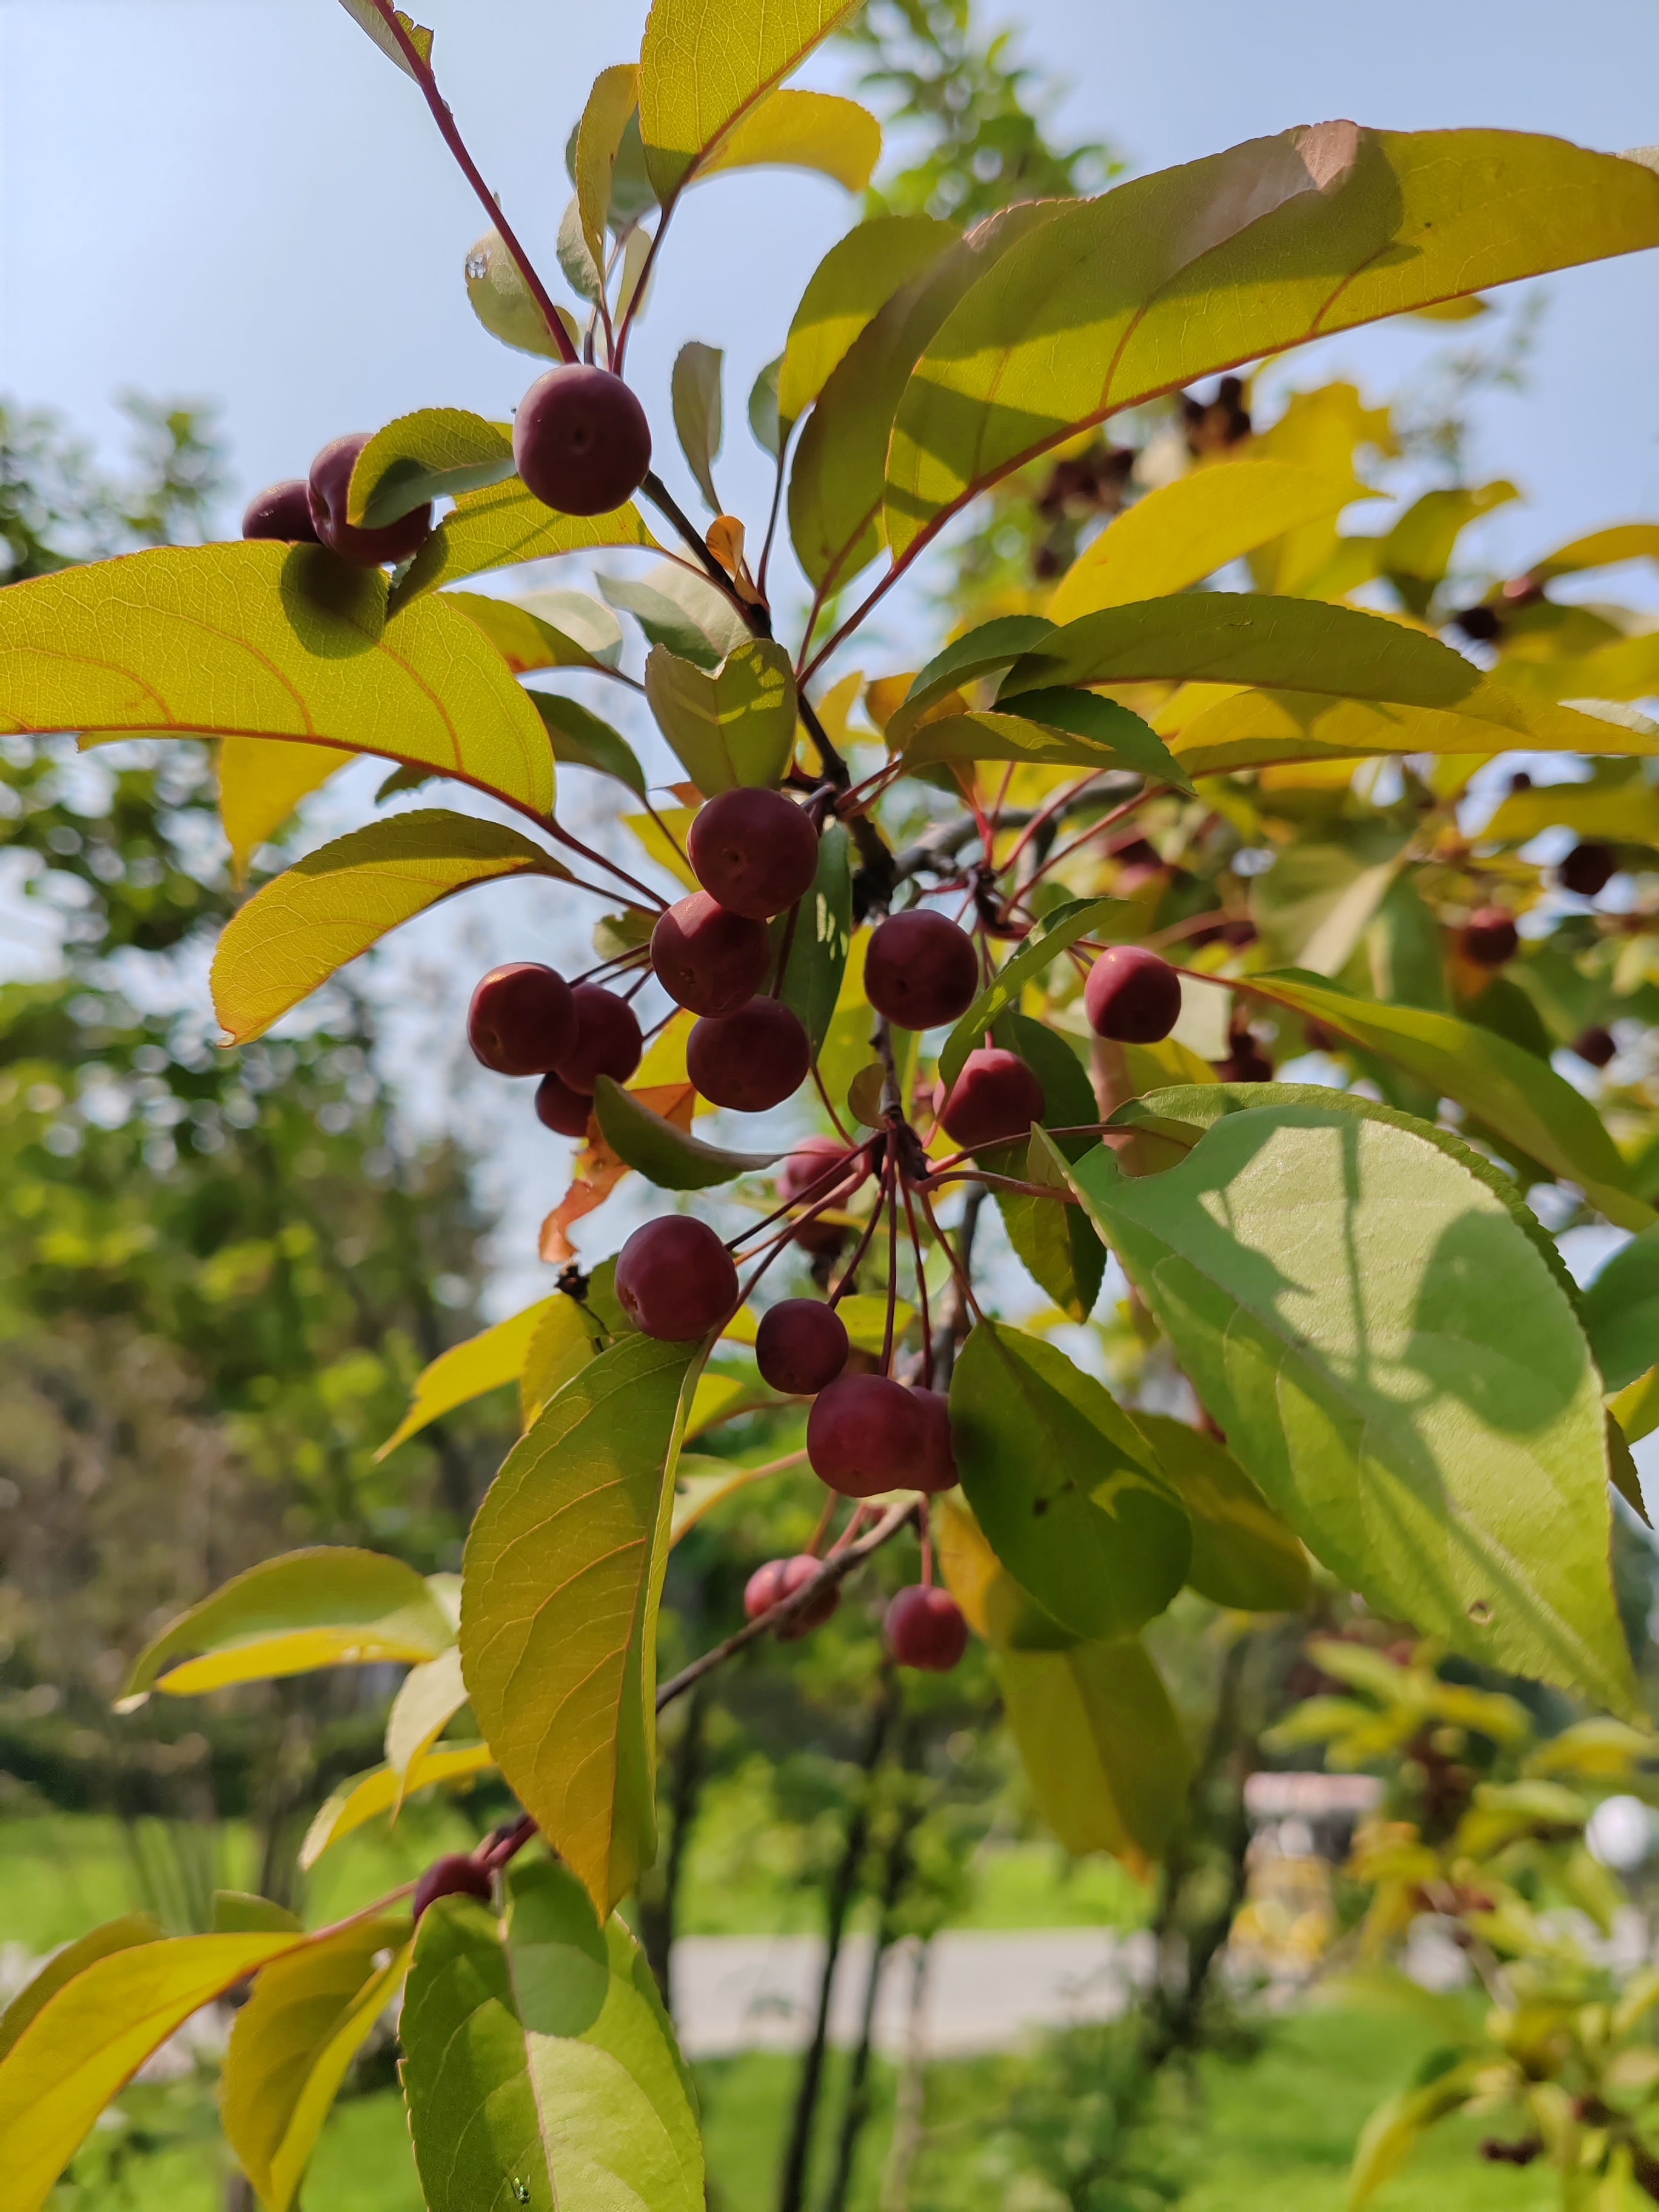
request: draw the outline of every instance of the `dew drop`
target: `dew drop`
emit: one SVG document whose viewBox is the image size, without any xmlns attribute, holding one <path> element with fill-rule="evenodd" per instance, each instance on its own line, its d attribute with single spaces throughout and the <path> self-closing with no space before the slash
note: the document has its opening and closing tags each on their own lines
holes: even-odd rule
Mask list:
<svg viewBox="0 0 1659 2212">
<path fill-rule="evenodd" d="M 489 267 L 489 257 L 486 250 L 475 250 L 468 254 L 465 265 L 465 274 L 468 279 L 473 281 L 481 280 L 488 275 Z"/>
</svg>

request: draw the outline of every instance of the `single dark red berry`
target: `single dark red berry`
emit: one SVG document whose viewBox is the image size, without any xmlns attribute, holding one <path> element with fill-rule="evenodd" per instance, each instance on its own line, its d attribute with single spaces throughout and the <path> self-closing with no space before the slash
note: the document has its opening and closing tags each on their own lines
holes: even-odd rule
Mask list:
<svg viewBox="0 0 1659 2212">
<path fill-rule="evenodd" d="M 887 1607 L 883 1631 L 890 1654 L 898 1664 L 927 1671 L 947 1672 L 957 1667 L 967 1649 L 969 1626 L 959 1607 L 948 1592 L 935 1586 L 914 1585 L 898 1592 Z"/>
<path fill-rule="evenodd" d="M 850 1348 L 847 1328 L 837 1313 L 827 1305 L 808 1297 L 785 1300 L 769 1309 L 761 1320 L 757 1334 L 756 1354 L 759 1374 L 770 1388 L 793 1395 L 811 1395 L 823 1389 L 843 1371 Z"/>
<path fill-rule="evenodd" d="M 335 440 L 323 448 L 312 462 L 308 486 L 310 510 L 317 538 L 332 551 L 359 566 L 372 567 L 400 562 L 412 556 L 431 534 L 433 509 L 428 502 L 382 527 L 371 529 L 347 520 L 348 495 L 353 469 L 371 434 L 359 433 Z"/>
<path fill-rule="evenodd" d="M 936 1086 L 933 1108 L 947 1134 L 961 1147 L 974 1149 L 1025 1137 L 1046 1109 L 1041 1082 L 1026 1063 L 1013 1053 L 997 1048 L 982 1048 L 969 1054 L 947 1098 L 942 1084 Z"/>
<path fill-rule="evenodd" d="M 571 1089 L 557 1074 L 550 1073 L 540 1079 L 533 1101 L 538 1117 L 547 1128 L 565 1137 L 578 1139 L 585 1138 L 593 1108 L 592 1096 Z"/>
<path fill-rule="evenodd" d="M 912 908 L 883 920 L 871 935 L 863 980 L 869 1003 L 880 1014 L 907 1030 L 923 1030 L 958 1019 L 977 996 L 981 981 L 979 959 L 971 937 L 945 917 L 929 909 Z"/>
<path fill-rule="evenodd" d="M 638 489 L 650 467 L 652 444 L 648 422 L 639 399 L 621 378 L 592 364 L 555 366 L 531 386 L 516 412 L 513 439 L 514 462 L 526 487 L 543 503 L 564 513 L 585 517 L 623 507 Z"/>
<path fill-rule="evenodd" d="M 618 1256 L 615 1275 L 615 1293 L 623 1310 L 643 1334 L 665 1341 L 688 1341 L 699 1339 L 731 1314 L 738 1302 L 738 1277 L 732 1256 L 712 1227 L 690 1216 L 667 1216 L 643 1224 L 626 1240 Z"/>
<path fill-rule="evenodd" d="M 1460 946 L 1465 957 L 1474 964 L 1492 969 L 1501 968 L 1515 955 L 1519 945 L 1518 931 L 1512 917 L 1500 907 L 1484 907 L 1474 914 L 1461 933 Z"/>
<path fill-rule="evenodd" d="M 1085 983 L 1085 1009 L 1091 1025 L 1098 1036 L 1119 1042 L 1149 1044 L 1167 1037 L 1179 1018 L 1182 1006 L 1182 979 L 1170 965 L 1145 947 L 1127 945 L 1109 946 L 1096 958 Z"/>
<path fill-rule="evenodd" d="M 787 1202 L 801 1200 L 812 1205 L 823 1200 L 840 1210 L 855 1189 L 858 1170 L 851 1168 L 840 1183 L 829 1172 L 837 1163 L 849 1160 L 849 1149 L 839 1139 L 825 1135 L 811 1135 L 801 1140 L 786 1158 L 778 1177 L 780 1196 Z M 798 1224 L 792 1232 L 793 1241 L 815 1257 L 832 1256 L 841 1249 L 849 1231 L 819 1217 Z"/>
<path fill-rule="evenodd" d="M 1597 1068 L 1605 1067 L 1614 1057 L 1618 1048 L 1614 1038 L 1604 1026 L 1593 1025 L 1585 1029 L 1574 1042 L 1572 1049 L 1579 1057 Z"/>
<path fill-rule="evenodd" d="M 1248 1026 L 1231 1029 L 1229 1037 L 1230 1054 L 1214 1065 L 1219 1080 L 1224 1083 L 1266 1083 L 1273 1080 L 1274 1068 Z"/>
<path fill-rule="evenodd" d="M 954 1457 L 948 1395 L 933 1389 L 917 1388 L 911 1393 L 924 1417 L 927 1439 L 925 1455 L 915 1468 L 909 1486 L 932 1495 L 951 1489 L 960 1479 Z"/>
<path fill-rule="evenodd" d="M 318 542 L 318 533 L 312 517 L 308 483 L 304 479 L 290 479 L 271 485 L 256 495 L 244 512 L 241 533 L 244 539 L 270 539 L 287 542 Z"/>
<path fill-rule="evenodd" d="M 659 917 L 651 939 L 650 961 L 659 982 L 676 1003 L 700 1015 L 720 1016 L 733 1013 L 756 994 L 765 976 L 770 958 L 768 934 L 763 922 L 730 912 L 707 892 L 697 892 L 678 901 Z"/>
<path fill-rule="evenodd" d="M 1565 856 L 1555 872 L 1563 888 L 1580 896 L 1593 899 L 1597 896 L 1617 872 L 1618 861 L 1613 848 L 1603 843 L 1581 841 Z"/>
<path fill-rule="evenodd" d="M 753 1621 L 817 1577 L 823 1562 L 810 1553 L 768 1561 L 755 1571 L 745 1586 L 744 1603 L 747 1618 Z M 831 1582 L 792 1620 L 778 1626 L 775 1632 L 781 1640 L 795 1640 L 829 1619 L 839 1607 L 841 1594 L 839 1585 Z"/>
<path fill-rule="evenodd" d="M 571 990 L 576 1030 L 572 1042 L 554 1071 L 570 1091 L 592 1094 L 601 1073 L 624 1084 L 638 1067 L 643 1054 L 643 1041 L 639 1022 L 629 1002 L 597 984 L 578 984 Z"/>
<path fill-rule="evenodd" d="M 714 1104 L 741 1112 L 767 1111 L 793 1095 L 811 1071 L 811 1045 L 805 1029 L 793 1011 L 775 999 L 754 998 L 732 1015 L 702 1018 L 694 1024 L 685 1045 L 687 1072 L 698 1091 Z"/>
<path fill-rule="evenodd" d="M 818 836 L 804 809 L 775 790 L 744 787 L 725 792 L 710 799 L 693 818 L 687 841 L 687 854 L 702 887 L 730 911 L 764 921 L 792 906 L 811 888 L 818 863 Z"/>
<path fill-rule="evenodd" d="M 830 1488 L 847 1497 L 866 1498 L 892 1489 L 912 1487 L 915 1470 L 927 1460 L 927 1421 L 912 1393 L 890 1377 L 869 1374 L 843 1375 L 823 1389 L 815 1399 L 807 1424 L 807 1454 L 812 1470 Z"/>
<path fill-rule="evenodd" d="M 556 971 L 542 963 L 514 963 L 490 970 L 476 987 L 469 1007 L 468 1037 L 471 1050 L 483 1066 L 506 1075 L 522 1076 L 550 1073 L 570 1049 L 577 1036 L 577 1018 L 571 988 Z"/>
<path fill-rule="evenodd" d="M 492 1875 L 477 1859 L 462 1853 L 442 1856 L 426 1869 L 416 1884 L 413 1901 L 413 1920 L 417 1923 L 429 1905 L 441 1896 L 468 1895 L 487 1905 L 493 1900 Z"/>
</svg>

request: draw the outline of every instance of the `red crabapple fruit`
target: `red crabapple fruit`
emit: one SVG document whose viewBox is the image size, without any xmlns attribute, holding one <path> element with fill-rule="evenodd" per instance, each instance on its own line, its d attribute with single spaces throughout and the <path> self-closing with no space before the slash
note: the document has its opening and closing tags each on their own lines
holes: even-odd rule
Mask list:
<svg viewBox="0 0 1659 2212">
<path fill-rule="evenodd" d="M 643 1040 L 638 1020 L 629 1001 L 600 986 L 585 983 L 574 986 L 571 994 L 575 1020 L 574 1037 L 554 1070 L 569 1091 L 592 1094 L 600 1075 L 608 1075 L 619 1083 L 625 1083 L 638 1067 L 643 1054 Z"/>
<path fill-rule="evenodd" d="M 568 1139 L 585 1139 L 594 1105 L 591 1096 L 571 1089 L 556 1073 L 550 1073 L 542 1077 L 534 1097 L 536 1115 L 547 1128 Z"/>
<path fill-rule="evenodd" d="M 1158 1042 L 1167 1036 L 1181 1016 L 1182 984 L 1176 970 L 1155 953 L 1138 945 L 1114 945 L 1099 954 L 1090 970 L 1085 984 L 1085 1009 L 1092 1030 L 1104 1039 L 1142 1044 Z"/>
<path fill-rule="evenodd" d="M 746 1617 L 752 1621 L 802 1588 L 818 1573 L 823 1562 L 810 1553 L 768 1561 L 755 1571 L 745 1586 L 744 1602 Z M 828 1620 L 841 1602 L 839 1584 L 830 1583 L 799 1613 L 775 1630 L 780 1640 L 794 1640 Z"/>
<path fill-rule="evenodd" d="M 711 1226 L 690 1216 L 672 1215 L 647 1222 L 631 1234 L 620 1250 L 615 1274 L 615 1293 L 623 1310 L 643 1334 L 661 1340 L 687 1341 L 699 1339 L 729 1316 L 738 1304 L 738 1274 L 730 1253 Z"/>
<path fill-rule="evenodd" d="M 1516 953 L 1520 941 L 1514 919 L 1502 908 L 1486 907 L 1476 910 L 1460 933 L 1460 947 L 1465 957 L 1475 965 L 1496 969 L 1504 965 Z"/>
<path fill-rule="evenodd" d="M 486 1068 L 511 1076 L 541 1074 L 553 1071 L 577 1039 L 578 1022 L 572 989 L 557 972 L 540 963 L 512 963 L 489 971 L 475 988 L 468 1011 L 468 1040 L 474 1055 Z"/>
<path fill-rule="evenodd" d="M 883 920 L 872 933 L 867 950 L 864 981 L 868 1002 L 878 1013 L 907 1030 L 923 1030 L 957 1020 L 974 1001 L 980 988 L 980 964 L 972 938 L 947 918 L 929 909 L 912 908 Z"/>
<path fill-rule="evenodd" d="M 927 1671 L 949 1672 L 958 1664 L 967 1648 L 969 1628 L 961 1609 L 947 1591 L 934 1586 L 914 1585 L 900 1591 L 889 1604 L 884 1619 L 884 1633 L 890 1653 L 897 1664 Z"/>
<path fill-rule="evenodd" d="M 744 786 L 711 799 L 695 817 L 687 836 L 687 854 L 701 884 L 724 908 L 747 917 L 764 921 L 792 906 L 811 888 L 818 861 L 818 836 L 805 811 L 777 791 Z"/>
<path fill-rule="evenodd" d="M 286 542 L 318 543 L 318 533 L 311 514 L 308 483 L 304 479 L 292 479 L 276 483 L 256 494 L 244 512 L 241 533 L 244 539 L 271 539 Z"/>
<path fill-rule="evenodd" d="M 651 939 L 650 961 L 659 983 L 677 1004 L 697 1014 L 715 1017 L 733 1013 L 756 994 L 765 975 L 770 958 L 765 923 L 727 910 L 707 892 L 697 892 L 678 901 L 659 917 Z"/>
<path fill-rule="evenodd" d="M 374 567 L 401 562 L 416 552 L 432 532 L 432 508 L 429 501 L 382 527 L 370 528 L 347 520 L 348 493 L 354 467 L 371 434 L 359 433 L 332 441 L 313 459 L 308 483 L 309 505 L 316 537 L 329 550 L 359 566 Z"/>
<path fill-rule="evenodd" d="M 623 506 L 640 487 L 650 466 L 652 447 L 648 421 L 638 398 L 621 377 L 590 363 L 553 367 L 532 384 L 516 411 L 513 436 L 514 457 L 520 478 L 537 499 L 558 511 L 581 517 L 607 513 Z"/>
<path fill-rule="evenodd" d="M 1024 1138 L 1045 1111 L 1044 1093 L 1034 1071 L 1015 1054 L 998 1048 L 982 1048 L 969 1054 L 947 1098 L 942 1085 L 936 1086 L 934 1109 L 946 1133 L 961 1147 L 971 1150 Z"/>
<path fill-rule="evenodd" d="M 793 1097 L 810 1072 L 811 1043 L 799 1017 L 779 1000 L 757 997 L 728 1016 L 701 1018 L 692 1027 L 686 1045 L 687 1072 L 699 1093 L 717 1105 L 741 1112 L 762 1112 Z"/>
<path fill-rule="evenodd" d="M 812 1395 L 828 1387 L 844 1370 L 850 1348 L 847 1328 L 832 1308 L 811 1298 L 785 1299 L 769 1310 L 760 1321 L 756 1340 L 756 1358 L 760 1375 L 770 1388 L 792 1395 Z"/>
<path fill-rule="evenodd" d="M 807 1424 L 807 1454 L 812 1470 L 830 1488 L 847 1497 L 867 1498 L 890 1490 L 911 1486 L 914 1472 L 928 1458 L 927 1419 L 911 1392 L 889 1377 L 870 1374 L 843 1375 L 820 1391 L 814 1401 Z"/>
<path fill-rule="evenodd" d="M 491 1873 L 475 1858 L 463 1853 L 443 1855 L 427 1868 L 416 1883 L 413 1901 L 413 1919 L 417 1923 L 428 1906 L 438 1898 L 451 1895 L 470 1896 L 487 1905 L 492 1901 L 493 1886 Z"/>
</svg>

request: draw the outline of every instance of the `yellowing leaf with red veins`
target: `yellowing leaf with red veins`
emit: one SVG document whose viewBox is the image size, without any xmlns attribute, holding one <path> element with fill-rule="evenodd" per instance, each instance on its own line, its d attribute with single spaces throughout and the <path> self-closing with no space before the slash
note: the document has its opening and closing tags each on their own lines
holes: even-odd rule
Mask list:
<svg viewBox="0 0 1659 2212">
<path fill-rule="evenodd" d="M 613 547 L 653 549 L 658 544 L 633 504 L 593 517 L 574 517 L 544 506 L 515 475 L 504 482 L 460 495 L 450 514 L 424 543 L 392 592 L 393 605 L 403 610 L 446 584 L 493 569 L 565 554 Z"/>
<path fill-rule="evenodd" d="M 552 762 L 541 720 L 497 653 L 466 617 L 436 600 L 389 617 L 386 580 L 380 571 L 353 568 L 318 547 L 258 541 L 145 550 L 12 585 L 0 600 L 0 732 L 80 732 L 88 743 L 133 736 L 284 738 L 382 756 L 467 781 L 540 818 L 552 805 Z"/>
<path fill-rule="evenodd" d="M 514 875 L 539 874 L 568 881 L 568 873 L 544 848 L 501 824 L 438 810 L 419 810 L 374 823 L 318 850 L 261 889 L 226 925 L 210 971 L 216 1012 L 234 1042 L 252 1041 L 392 928 L 472 884 Z"/>
</svg>

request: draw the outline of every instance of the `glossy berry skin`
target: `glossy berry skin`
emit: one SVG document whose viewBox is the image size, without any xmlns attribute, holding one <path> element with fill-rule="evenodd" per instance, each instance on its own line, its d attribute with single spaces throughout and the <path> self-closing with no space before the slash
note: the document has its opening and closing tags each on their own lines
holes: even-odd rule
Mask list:
<svg viewBox="0 0 1659 2212">
<path fill-rule="evenodd" d="M 910 1486 L 932 1496 L 955 1486 L 959 1478 L 953 1451 L 948 1395 L 928 1389 L 916 1389 L 911 1393 L 925 1419 L 927 1440 L 925 1455 L 913 1472 Z"/>
<path fill-rule="evenodd" d="M 734 1013 L 756 994 L 766 975 L 770 957 L 767 931 L 763 922 L 728 911 L 707 892 L 697 892 L 680 900 L 660 915 L 653 930 L 650 950 L 651 963 L 659 981 L 674 1002 L 700 1015 L 717 1017 Z"/>
<path fill-rule="evenodd" d="M 958 1664 L 966 1650 L 969 1632 L 966 1620 L 955 1600 L 945 1590 L 932 1586 L 913 1585 L 897 1593 L 887 1607 L 884 1620 L 884 1635 L 890 1653 L 897 1664 L 927 1671 L 949 1672 Z"/>
<path fill-rule="evenodd" d="M 347 500 L 353 469 L 371 434 L 361 433 L 335 440 L 323 448 L 313 461 L 308 484 L 310 509 L 316 538 L 331 550 L 359 566 L 374 567 L 400 562 L 411 556 L 431 534 L 433 510 L 429 502 L 381 528 L 370 529 L 347 521 Z"/>
<path fill-rule="evenodd" d="M 520 477 L 535 498 L 560 512 L 584 517 L 605 513 L 623 506 L 639 488 L 649 469 L 652 448 L 649 424 L 639 400 L 620 377 L 592 364 L 555 366 L 531 386 L 516 413 L 513 439 L 514 460 Z"/>
<path fill-rule="evenodd" d="M 594 984 L 579 984 L 571 990 L 576 1030 L 572 1043 L 554 1070 L 568 1090 L 591 1095 L 601 1073 L 624 1084 L 637 1068 L 643 1055 L 643 1037 L 632 1006 L 617 994 Z"/>
<path fill-rule="evenodd" d="M 1170 965 L 1142 946 L 1110 946 L 1096 958 L 1085 983 L 1085 1009 L 1091 1028 L 1101 1037 L 1123 1042 L 1150 1043 L 1166 1038 L 1180 1017 L 1182 1004 L 1181 979 Z"/>
<path fill-rule="evenodd" d="M 615 1277 L 616 1295 L 623 1310 L 643 1334 L 661 1340 L 686 1341 L 699 1340 L 734 1310 L 738 1302 L 737 1272 L 730 1254 L 709 1224 L 688 1216 L 669 1216 L 645 1224 L 629 1237 L 619 1254 Z"/>
<path fill-rule="evenodd" d="M 874 1010 L 903 1028 L 921 1031 L 956 1020 L 970 1006 L 980 988 L 980 963 L 971 937 L 948 919 L 931 910 L 917 908 L 887 917 L 873 931 L 867 951 L 864 981 L 866 995 Z"/>
<path fill-rule="evenodd" d="M 240 533 L 245 540 L 268 539 L 287 542 L 318 542 L 318 535 L 311 514 L 308 484 L 305 479 L 293 479 L 273 484 L 256 495 L 245 510 Z"/>
<path fill-rule="evenodd" d="M 767 1561 L 748 1579 L 743 1601 L 747 1619 L 756 1620 L 811 1581 L 818 1573 L 823 1562 L 810 1553 Z M 778 1626 L 775 1632 L 780 1640 L 795 1640 L 828 1620 L 838 1607 L 841 1595 L 839 1584 L 830 1583 L 792 1620 Z"/>
<path fill-rule="evenodd" d="M 1617 857 L 1610 847 L 1598 842 L 1579 842 L 1564 857 L 1555 872 L 1562 888 L 1578 896 L 1592 899 L 1596 898 L 1617 871 Z"/>
<path fill-rule="evenodd" d="M 417 1923 L 428 1905 L 438 1898 L 451 1895 L 470 1896 L 488 1905 L 494 1896 L 491 1874 L 474 1858 L 464 1854 L 450 1854 L 439 1858 L 426 1869 L 416 1884 L 413 1901 L 413 1919 Z"/>
<path fill-rule="evenodd" d="M 818 860 L 818 836 L 805 811 L 776 791 L 740 787 L 717 795 L 701 809 L 691 823 L 687 841 L 687 854 L 702 887 L 731 912 L 764 921 L 793 905 L 812 887 Z"/>
<path fill-rule="evenodd" d="M 1479 966 L 1497 969 L 1505 964 L 1518 950 L 1519 938 L 1515 921 L 1504 909 L 1489 906 L 1477 910 L 1460 933 L 1459 946 L 1467 959 Z"/>
<path fill-rule="evenodd" d="M 811 1205 L 827 1200 L 839 1208 L 851 1194 L 857 1170 L 850 1169 L 843 1182 L 837 1183 L 828 1173 L 836 1162 L 848 1158 L 848 1147 L 839 1139 L 824 1134 L 804 1138 L 786 1158 L 778 1177 L 779 1195 L 787 1201 L 804 1200 Z M 833 1255 L 841 1249 L 848 1232 L 840 1225 L 817 1218 L 799 1224 L 792 1232 L 792 1240 L 813 1256 Z"/>
<path fill-rule="evenodd" d="M 1583 1030 L 1574 1042 L 1572 1050 L 1589 1065 L 1599 1068 L 1606 1066 L 1615 1055 L 1618 1048 L 1615 1039 L 1605 1027 L 1594 1025 Z"/>
<path fill-rule="evenodd" d="M 829 1487 L 847 1497 L 867 1498 L 889 1490 L 913 1487 L 915 1469 L 927 1458 L 928 1435 L 927 1420 L 913 1394 L 889 1377 L 869 1374 L 844 1375 L 821 1390 L 814 1401 L 807 1424 L 807 1454 L 812 1470 Z"/>
<path fill-rule="evenodd" d="M 556 971 L 541 963 L 515 962 L 491 970 L 476 986 L 468 1011 L 468 1041 L 477 1060 L 495 1072 L 514 1077 L 552 1072 L 577 1040 L 577 1017 L 571 988 Z"/>
<path fill-rule="evenodd" d="M 714 1104 L 744 1113 L 768 1110 L 793 1095 L 810 1073 L 811 1042 L 798 1016 L 779 1000 L 756 997 L 729 1016 L 701 1018 L 692 1027 L 686 1045 L 687 1072 L 699 1092 Z"/>
<path fill-rule="evenodd" d="M 851 1348 L 847 1330 L 838 1314 L 827 1305 L 809 1298 L 783 1300 L 763 1315 L 757 1332 L 756 1358 L 760 1375 L 770 1388 L 793 1395 L 813 1395 L 834 1382 L 844 1368 Z"/>
<path fill-rule="evenodd" d="M 534 1105 L 538 1119 L 550 1131 L 573 1139 L 585 1139 L 592 1109 L 592 1096 L 569 1088 L 557 1074 L 550 1073 L 542 1078 L 535 1092 Z"/>
<path fill-rule="evenodd" d="M 981 1048 L 969 1055 L 947 1099 L 941 1085 L 935 1088 L 935 1110 L 947 1134 L 961 1147 L 970 1150 L 1024 1138 L 1045 1110 L 1044 1093 L 1034 1072 L 1016 1054 L 995 1048 Z"/>
</svg>

